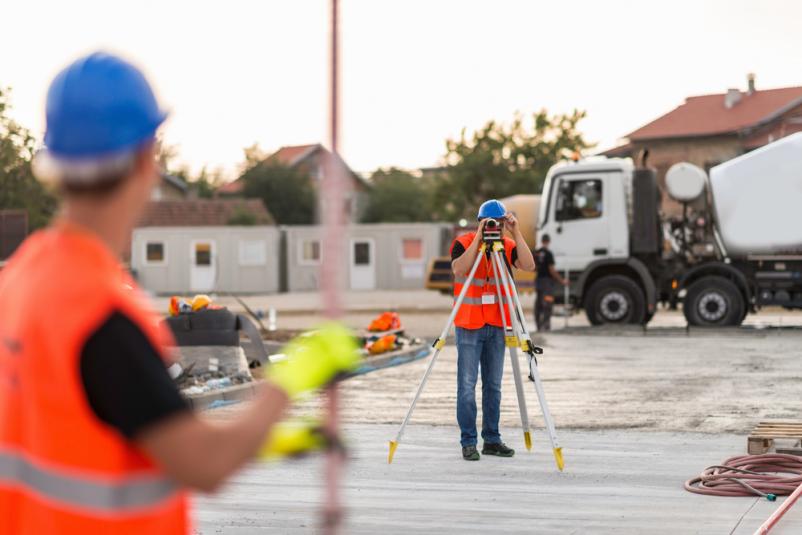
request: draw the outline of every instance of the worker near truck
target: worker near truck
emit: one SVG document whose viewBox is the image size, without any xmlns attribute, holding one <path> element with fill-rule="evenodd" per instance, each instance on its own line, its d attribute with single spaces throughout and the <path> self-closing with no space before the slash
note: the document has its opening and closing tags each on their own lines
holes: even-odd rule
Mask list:
<svg viewBox="0 0 802 535">
<path fill-rule="evenodd" d="M 568 283 L 562 278 L 556 270 L 554 257 L 549 248 L 550 244 L 550 237 L 547 233 L 541 237 L 541 247 L 535 251 L 534 256 L 537 274 L 535 284 L 536 295 L 534 312 L 537 331 L 548 331 L 552 329 L 550 323 L 555 296 L 556 283 L 564 286 Z"/>
<path fill-rule="evenodd" d="M 294 396 L 326 385 L 337 375 L 354 367 L 358 359 L 353 340 L 345 329 L 329 325 L 306 340 L 289 344 L 287 362 L 270 366 L 265 384 L 260 384 L 252 405 L 233 421 L 216 426 L 194 415 L 167 373 L 171 335 L 163 329 L 133 279 L 123 271 L 119 258 L 160 177 L 156 162 L 156 131 L 166 118 L 142 72 L 127 62 L 109 54 L 95 53 L 73 62 L 54 78 L 47 95 L 45 150 L 37 156 L 37 173 L 55 180 L 63 199 L 62 210 L 50 227 L 31 236 L 24 242 L 0 274 L 0 533 L 46 533 L 185 534 L 191 532 L 186 489 L 211 491 L 263 448 Z"/>
<path fill-rule="evenodd" d="M 512 458 L 514 451 L 503 443 L 499 430 L 501 386 L 505 348 L 505 340 L 490 251 L 486 251 L 484 260 L 479 263 L 472 282 L 454 320 L 458 355 L 457 368 L 457 420 L 460 428 L 463 459 L 473 461 L 481 459 L 476 447 L 477 442 L 475 389 L 480 368 L 482 379 L 482 433 L 483 443 L 482 454 Z M 503 237 L 505 263 L 508 269 L 513 266 L 525 271 L 534 271 L 535 263 L 530 250 L 521 232 L 517 219 L 497 200 L 489 200 L 482 204 L 478 212 L 478 230 L 458 236 L 451 247 L 452 269 L 455 276 L 454 293 L 455 298 L 460 294 L 467 277 L 479 254 L 485 225 L 493 219 L 514 238 Z"/>
</svg>

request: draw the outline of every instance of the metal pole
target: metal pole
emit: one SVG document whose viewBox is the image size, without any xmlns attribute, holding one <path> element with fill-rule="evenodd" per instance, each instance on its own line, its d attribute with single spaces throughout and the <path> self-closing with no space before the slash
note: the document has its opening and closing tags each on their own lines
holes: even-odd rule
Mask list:
<svg viewBox="0 0 802 535">
<path fill-rule="evenodd" d="M 565 271 L 564 281 L 568 284 L 565 284 L 564 289 L 564 327 L 568 327 L 569 318 L 570 314 L 570 287 L 569 272 L 567 268 Z"/>
<path fill-rule="evenodd" d="M 481 261 L 482 261 L 486 245 L 482 244 L 476 259 L 459 295 L 456 300 L 445 326 L 440 335 L 433 343 L 435 351 L 424 374 L 411 404 L 397 433 L 395 440 L 389 442 L 388 464 L 392 463 L 395 452 L 400 442 L 404 432 L 423 390 L 427 382 L 429 376 L 440 353 L 445 344 L 448 333 L 468 290 L 474 279 L 475 274 Z"/>
</svg>

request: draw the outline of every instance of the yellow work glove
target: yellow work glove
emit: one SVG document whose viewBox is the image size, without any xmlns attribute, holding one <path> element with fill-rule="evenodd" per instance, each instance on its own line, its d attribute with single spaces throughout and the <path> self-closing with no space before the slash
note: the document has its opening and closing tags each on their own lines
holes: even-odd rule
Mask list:
<svg viewBox="0 0 802 535">
<path fill-rule="evenodd" d="M 292 399 L 305 392 L 324 387 L 339 375 L 356 370 L 361 360 L 354 335 L 344 326 L 335 323 L 323 324 L 316 330 L 293 339 L 283 350 L 287 358 L 268 367 L 265 377 L 270 382 L 283 389 Z"/>
<path fill-rule="evenodd" d="M 260 449 L 258 455 L 259 459 L 272 460 L 287 457 L 295 457 L 324 449 L 329 444 L 322 430 L 322 423 L 318 420 L 308 418 L 306 419 L 285 421 L 277 423 L 271 430 L 266 440 Z"/>
</svg>

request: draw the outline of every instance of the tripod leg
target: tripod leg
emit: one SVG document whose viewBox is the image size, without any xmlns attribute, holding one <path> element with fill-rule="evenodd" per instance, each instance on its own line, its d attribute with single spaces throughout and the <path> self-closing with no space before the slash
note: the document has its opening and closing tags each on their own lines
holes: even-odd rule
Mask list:
<svg viewBox="0 0 802 535">
<path fill-rule="evenodd" d="M 559 444 L 556 433 L 556 429 L 545 396 L 542 383 L 537 366 L 537 362 L 534 356 L 535 350 L 526 327 L 525 319 L 519 297 L 511 274 L 505 270 L 501 272 L 501 277 L 507 289 L 511 292 L 511 296 L 515 303 L 516 315 L 522 329 L 521 336 L 521 343 L 525 346 L 524 349 L 529 355 L 529 369 L 543 414 L 546 427 L 550 440 L 558 469 L 562 471 L 564 467 L 564 461 L 562 452 L 562 448 Z"/>
<path fill-rule="evenodd" d="M 485 248 L 484 243 L 481 247 L 473 266 L 453 307 L 447 322 L 441 334 L 433 344 L 435 351 L 424 374 L 411 404 L 399 429 L 395 440 L 389 442 L 388 464 L 392 462 L 396 450 L 417 403 L 425 386 L 429 376 L 440 353 L 445 344 L 448 333 L 461 305 L 474 278 L 475 274 L 484 254 Z"/>
<path fill-rule="evenodd" d="M 529 452 L 532 446 L 528 413 L 521 376 L 517 349 L 519 342 L 518 332 L 515 326 L 515 319 L 514 314 L 510 314 L 510 319 L 514 336 L 512 337 L 506 337 L 506 344 L 509 350 L 510 360 L 513 373 L 516 391 L 524 436 L 525 446 Z M 504 299 L 506 299 L 507 303 L 507 307 L 511 312 L 513 303 L 511 298 L 506 295 L 510 291 L 502 281 L 504 267 L 499 252 L 495 250 L 495 244 L 492 254 L 494 262 L 494 270 L 496 274 L 495 281 L 502 320 L 506 336 L 507 328 Z M 504 287 L 504 295 L 502 295 L 502 287 Z"/>
<path fill-rule="evenodd" d="M 558 470 L 562 471 L 564 467 L 564 461 L 562 452 L 562 448 L 559 443 L 557 438 L 555 425 L 550 412 L 546 399 L 538 369 L 537 364 L 534 358 L 530 358 L 529 364 L 530 374 L 534 381 L 535 388 L 542 410 L 547 431 L 548 432 Z"/>
</svg>

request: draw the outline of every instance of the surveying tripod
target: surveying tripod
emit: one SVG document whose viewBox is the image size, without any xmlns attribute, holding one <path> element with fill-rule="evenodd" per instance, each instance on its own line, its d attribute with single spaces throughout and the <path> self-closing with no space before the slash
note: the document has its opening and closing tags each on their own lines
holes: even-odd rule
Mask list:
<svg viewBox="0 0 802 535">
<path fill-rule="evenodd" d="M 558 469 L 562 472 L 564 465 L 562 449 L 558 442 L 555 426 L 548 407 L 538 369 L 536 356 L 544 351 L 533 344 L 527 328 L 523 311 L 512 275 L 506 268 L 504 257 L 504 245 L 499 232 L 494 235 L 484 237 L 478 254 L 442 332 L 432 345 L 435 351 L 425 372 L 415 395 L 395 439 L 389 443 L 388 463 L 392 462 L 394 454 L 437 359 L 446 342 L 446 338 L 469 288 L 473 282 L 478 266 L 488 253 L 493 263 L 494 279 L 505 337 L 505 343 L 508 348 L 513 372 L 526 449 L 530 451 L 532 446 L 529 421 L 518 357 L 518 346 L 528 356 L 529 378 L 533 382 L 537 394 Z M 511 325 L 507 325 L 507 316 L 505 312 L 505 302 L 507 304 Z"/>
</svg>

